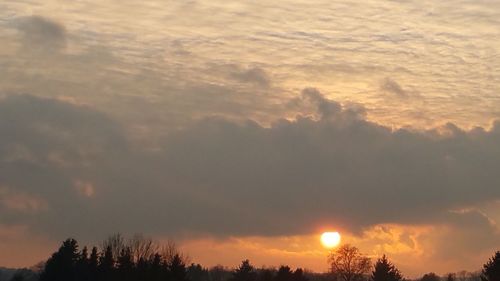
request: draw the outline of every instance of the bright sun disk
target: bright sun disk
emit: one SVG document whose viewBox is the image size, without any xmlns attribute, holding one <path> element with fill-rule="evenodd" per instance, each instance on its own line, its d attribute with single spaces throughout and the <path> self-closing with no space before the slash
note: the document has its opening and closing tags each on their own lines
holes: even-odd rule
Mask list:
<svg viewBox="0 0 500 281">
<path fill-rule="evenodd" d="M 321 236 L 321 242 L 325 248 L 333 248 L 339 245 L 341 238 L 340 234 L 337 232 L 324 232 Z"/>
</svg>

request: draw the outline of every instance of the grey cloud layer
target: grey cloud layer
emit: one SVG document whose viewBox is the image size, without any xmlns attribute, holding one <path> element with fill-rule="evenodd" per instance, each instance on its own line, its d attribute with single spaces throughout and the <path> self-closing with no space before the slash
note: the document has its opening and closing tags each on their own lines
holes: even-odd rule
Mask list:
<svg viewBox="0 0 500 281">
<path fill-rule="evenodd" d="M 2 223 L 27 223 L 36 230 L 59 236 L 81 233 L 87 237 L 100 236 L 115 230 L 127 232 L 142 231 L 159 234 L 194 233 L 216 235 L 268 235 L 308 233 L 317 226 L 327 223 L 353 231 L 378 223 L 449 223 L 449 211 L 479 206 L 483 203 L 500 199 L 499 180 L 496 173 L 500 160 L 500 131 L 498 123 L 489 132 L 479 128 L 466 132 L 451 124 L 433 131 L 392 130 L 364 119 L 364 112 L 358 108 L 347 108 L 325 98 L 314 89 L 305 89 L 302 102 L 316 104 L 320 118 L 300 117 L 293 121 L 281 120 L 266 128 L 250 120 L 240 124 L 220 118 L 205 119 L 167 136 L 154 151 L 129 141 L 125 131 L 110 118 L 87 107 L 74 105 L 60 101 L 29 96 L 12 96 L 0 102 L 0 133 L 3 137 L 0 144 L 2 172 L 0 185 L 14 193 L 28 195 L 45 203 L 46 207 L 33 213 L 3 205 Z M 87 184 L 92 192 L 80 192 L 82 183 Z"/>
</svg>

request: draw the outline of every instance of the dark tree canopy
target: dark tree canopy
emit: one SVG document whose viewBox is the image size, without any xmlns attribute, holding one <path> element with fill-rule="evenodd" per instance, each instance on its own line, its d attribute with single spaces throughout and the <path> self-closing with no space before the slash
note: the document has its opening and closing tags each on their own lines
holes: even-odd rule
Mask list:
<svg viewBox="0 0 500 281">
<path fill-rule="evenodd" d="M 308 281 L 308 279 L 305 275 L 303 269 L 299 268 L 297 268 L 294 272 L 292 276 L 292 281 Z"/>
<path fill-rule="evenodd" d="M 257 281 L 274 281 L 274 279 L 276 271 L 274 268 L 263 268 L 259 270 L 257 278 Z"/>
<path fill-rule="evenodd" d="M 483 267 L 481 278 L 484 281 L 500 281 L 500 251 L 497 251 L 489 260 Z"/>
<path fill-rule="evenodd" d="M 369 281 L 404 281 L 403 277 L 400 271 L 384 255 L 376 261 L 370 276 L 367 275 L 372 267 L 369 258 L 360 253 L 356 247 L 346 244 L 331 252 L 328 257 L 331 271 L 327 273 L 306 273 L 300 267 L 293 271 L 289 266 L 283 265 L 277 269 L 264 267 L 256 269 L 247 258 L 234 270 L 219 265 L 208 269 L 199 264 L 193 264 L 186 266 L 188 257 L 179 252 L 174 243 L 169 241 L 165 248 L 148 238 L 138 235 L 128 240 L 119 235 L 115 235 L 103 241 L 101 248 L 95 247 L 90 248 L 84 247 L 80 250 L 77 241 L 71 238 L 64 241 L 57 251 L 51 255 L 49 259 L 30 269 L 4 271 L 0 267 L 0 275 L 5 272 L 9 273 L 8 277 L 0 276 L 0 281 L 179 281 L 333 281 L 361 281 L 371 277 Z M 449 274 L 441 278 L 434 273 L 427 273 L 419 281 L 438 281 L 442 280 L 451 281 L 500 281 L 500 250 L 484 264 L 482 272 L 469 273 L 465 271 Z"/>
<path fill-rule="evenodd" d="M 38 275 L 33 271 L 29 269 L 23 268 L 24 269 L 20 269 L 16 270 L 12 277 L 9 279 L 7 280 L 12 281 L 37 281 L 38 279 Z M 0 275 L 0 281 L 2 278 L 1 273 Z"/>
<path fill-rule="evenodd" d="M 257 276 L 256 270 L 255 269 L 250 263 L 248 259 L 243 261 L 242 261 L 241 265 L 235 270 L 231 279 L 233 281 L 255 281 Z"/>
<path fill-rule="evenodd" d="M 108 239 L 102 244 L 106 246 L 100 252 L 98 248 L 93 247 L 89 257 L 87 248 L 85 246 L 79 253 L 77 241 L 73 239 L 69 239 L 63 242 L 62 246 L 48 259 L 40 275 L 40 281 L 190 281 L 187 276 L 186 266 L 183 259 L 179 254 L 175 254 L 171 257 L 162 256 L 155 247 L 151 247 L 150 238 L 142 241 L 137 236 L 131 241 L 134 243 L 126 243 L 124 239 L 119 235 L 115 235 Z M 170 247 L 171 252 L 177 251 Z M 139 257 L 138 261 L 135 257 Z"/>
<path fill-rule="evenodd" d="M 192 263 L 187 269 L 187 276 L 190 281 L 210 281 L 210 278 L 208 269 L 202 267 L 202 265 Z"/>
<path fill-rule="evenodd" d="M 422 278 L 421 277 L 421 281 L 440 281 L 440 277 L 436 274 L 432 272 L 429 272 L 431 273 L 424 274 Z"/>
<path fill-rule="evenodd" d="M 25 276 L 16 272 L 12 278 L 11 277 L 10 281 L 26 281 Z"/>
<path fill-rule="evenodd" d="M 399 270 L 387 259 L 386 255 L 383 255 L 382 257 L 378 259 L 376 263 L 375 262 L 374 270 L 372 273 L 371 280 L 374 281 L 399 281 L 403 280 L 403 277 Z"/>
<path fill-rule="evenodd" d="M 455 274 L 449 273 L 448 275 L 447 273 L 446 280 L 447 281 L 455 281 L 456 279 L 456 278 Z"/>
<path fill-rule="evenodd" d="M 187 281 L 187 275 L 186 266 L 182 258 L 179 254 L 175 254 L 171 261 L 169 262 L 168 267 L 170 271 L 171 279 L 173 281 Z"/>
<path fill-rule="evenodd" d="M 61 246 L 58 251 L 53 254 L 47 261 L 45 267 L 40 276 L 40 281 L 62 281 L 75 280 L 76 274 L 76 264 L 80 256 L 78 252 L 78 244 L 76 240 L 72 239 L 66 239 Z"/>
<path fill-rule="evenodd" d="M 278 270 L 274 279 L 276 281 L 291 281 L 293 274 L 293 273 L 289 266 L 280 266 Z"/>
<path fill-rule="evenodd" d="M 230 280 L 232 276 L 232 272 L 228 269 L 221 265 L 217 265 L 215 266 L 214 266 L 208 270 L 210 280 L 213 281 L 223 281 Z M 261 280 L 264 281 L 273 281 L 271 280 Z"/>
</svg>

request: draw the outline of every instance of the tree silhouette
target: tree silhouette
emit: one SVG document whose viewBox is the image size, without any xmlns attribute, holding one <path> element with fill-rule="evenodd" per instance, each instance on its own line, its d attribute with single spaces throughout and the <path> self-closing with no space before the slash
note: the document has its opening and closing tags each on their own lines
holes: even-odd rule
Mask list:
<svg viewBox="0 0 500 281">
<path fill-rule="evenodd" d="M 150 238 L 145 237 L 139 234 L 135 234 L 132 238 L 128 240 L 128 247 L 130 248 L 133 258 L 135 262 L 139 261 L 141 259 L 147 260 L 151 260 L 158 251 L 159 245 Z M 175 245 L 173 245 L 173 246 L 175 250 Z"/>
<path fill-rule="evenodd" d="M 483 268 L 481 276 L 481 280 L 484 281 L 500 281 L 500 251 L 498 251 L 494 254 L 493 258 L 492 256 L 487 263 L 483 265 Z"/>
<path fill-rule="evenodd" d="M 160 254 L 156 253 L 157 254 L 154 254 L 150 261 L 150 264 L 148 272 L 149 272 L 148 276 L 148 280 L 153 281 L 167 280 L 169 276 L 168 272 L 168 268 L 165 263 L 164 260 Z"/>
<path fill-rule="evenodd" d="M 449 273 L 448 275 L 447 273 L 446 280 L 447 281 L 455 281 L 456 279 L 455 274 Z"/>
<path fill-rule="evenodd" d="M 390 262 L 388 260 L 385 254 L 382 257 L 378 259 L 374 267 L 374 271 L 372 273 L 371 280 L 374 281 L 399 281 L 403 280 L 403 277 L 399 270 Z"/>
<path fill-rule="evenodd" d="M 217 265 L 209 269 L 209 275 L 210 281 L 223 281 L 231 279 L 232 273 L 221 265 Z M 272 279 L 270 280 L 261 280 L 264 281 L 272 281 Z"/>
<path fill-rule="evenodd" d="M 122 281 L 126 281 L 133 280 L 133 275 L 135 267 L 133 260 L 133 259 L 130 248 L 126 247 L 121 250 L 120 254 L 117 259 L 117 278 Z"/>
<path fill-rule="evenodd" d="M 294 272 L 292 276 L 292 281 L 308 281 L 308 278 L 304 275 L 304 271 L 300 268 L 297 268 Z"/>
<path fill-rule="evenodd" d="M 88 273 L 89 281 L 92 281 L 97 280 L 98 276 L 99 258 L 99 256 L 98 251 L 96 247 L 93 247 L 89 258 L 88 265 Z"/>
<path fill-rule="evenodd" d="M 10 280 L 11 281 L 26 281 L 26 279 L 24 275 L 19 272 L 16 272 Z"/>
<path fill-rule="evenodd" d="M 189 280 L 192 281 L 209 281 L 209 274 L 207 269 L 203 268 L 200 264 L 196 264 L 192 263 L 187 269 L 187 275 Z"/>
<path fill-rule="evenodd" d="M 169 270 L 170 272 L 170 276 L 172 281 L 187 281 L 187 277 L 186 266 L 182 258 L 179 254 L 176 254 L 172 259 L 168 265 Z"/>
<path fill-rule="evenodd" d="M 187 258 L 179 252 L 173 243 L 169 243 L 167 255 L 163 256 L 160 252 L 160 247 L 150 239 L 136 236 L 129 241 L 118 235 L 110 237 L 101 244 L 107 247 L 100 249 L 93 247 L 89 257 L 87 246 L 78 253 L 78 245 L 75 239 L 65 240 L 58 251 L 53 254 L 41 268 L 40 281 L 190 281 L 185 261 Z M 209 281 L 208 272 L 199 265 L 192 265 L 190 269 L 193 276 L 200 276 L 197 281 Z M 224 277 L 221 281 L 227 280 L 226 276 L 231 273 L 223 269 Z M 29 275 L 25 280 L 31 281 L 33 276 Z M 117 248 L 121 251 L 116 255 Z"/>
<path fill-rule="evenodd" d="M 84 247 L 79 255 L 78 259 L 76 263 L 76 270 L 75 268 L 76 274 L 75 279 L 79 281 L 90 281 L 89 274 L 89 260 L 87 247 Z"/>
<path fill-rule="evenodd" d="M 258 271 L 258 272 L 256 281 L 273 281 L 275 276 L 276 270 L 272 268 L 263 268 Z"/>
<path fill-rule="evenodd" d="M 24 269 L 19 269 L 15 271 L 14 275 L 10 278 L 10 281 L 33 281 L 38 280 L 38 277 L 36 273 L 29 269 L 23 268 Z M 1 280 L 1 275 L 0 278 Z"/>
<path fill-rule="evenodd" d="M 337 250 L 331 252 L 328 258 L 328 261 L 330 265 L 331 273 L 339 277 L 345 281 L 354 281 L 363 279 L 363 276 L 369 272 L 371 266 L 369 258 L 362 255 L 357 248 L 348 244 L 340 246 Z"/>
<path fill-rule="evenodd" d="M 62 245 L 57 252 L 54 253 L 47 261 L 44 269 L 41 273 L 40 277 L 40 281 L 70 281 L 75 280 L 76 274 L 76 264 L 79 258 L 78 248 L 78 244 L 76 240 L 72 239 L 67 239 Z"/>
<path fill-rule="evenodd" d="M 115 261 L 114 263 L 113 252 L 113 251 L 112 247 L 108 245 L 105 250 L 102 254 L 100 258 L 98 269 L 98 275 L 100 280 L 105 281 L 112 280 L 113 278 Z"/>
<path fill-rule="evenodd" d="M 421 279 L 421 281 L 440 281 L 440 277 L 436 274 L 432 272 L 425 274 L 424 275 Z"/>
<path fill-rule="evenodd" d="M 274 278 L 274 281 L 291 281 L 292 279 L 293 273 L 290 268 L 289 266 L 282 266 L 284 265 L 280 266 Z"/>
<path fill-rule="evenodd" d="M 115 260 L 120 255 L 122 251 L 126 246 L 125 239 L 121 234 L 117 233 L 107 237 L 106 239 L 101 242 L 101 248 L 107 250 L 109 247 L 112 255 L 111 255 Z"/>
<path fill-rule="evenodd" d="M 242 261 L 241 265 L 237 268 L 235 270 L 231 279 L 233 281 L 255 281 L 257 276 L 257 274 L 254 267 L 250 264 L 249 259 Z"/>
</svg>

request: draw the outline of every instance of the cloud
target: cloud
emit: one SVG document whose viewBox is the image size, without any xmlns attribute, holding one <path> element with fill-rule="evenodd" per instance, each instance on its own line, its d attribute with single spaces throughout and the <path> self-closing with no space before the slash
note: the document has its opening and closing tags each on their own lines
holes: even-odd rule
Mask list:
<svg viewBox="0 0 500 281">
<path fill-rule="evenodd" d="M 384 223 L 413 224 L 453 224 L 449 211 L 483 204 L 499 198 L 498 179 L 494 172 L 500 160 L 498 123 L 488 131 L 481 129 L 465 131 L 453 125 L 428 131 L 392 130 L 353 114 L 350 108 L 328 99 L 315 89 L 305 89 L 303 102 L 314 102 L 321 118 L 299 116 L 293 120 L 279 120 L 268 128 L 250 120 L 240 123 L 218 118 L 210 118 L 198 121 L 165 137 L 154 150 L 130 141 L 125 130 L 110 118 L 88 107 L 57 100 L 25 96 L 11 96 L 0 101 L 0 133 L 5 136 L 0 143 L 1 174 L 0 183 L 21 193 L 43 199 L 48 204 L 45 212 L 34 214 L 7 213 L 2 217 L 5 223 L 15 219 L 32 226 L 34 230 L 61 237 L 75 233 L 91 238 L 97 238 L 114 231 L 132 232 L 141 231 L 165 235 L 211 235 L 221 237 L 229 236 L 302 234 L 309 233 L 321 225 L 332 225 L 349 232 L 359 233 L 365 228 Z"/>
<path fill-rule="evenodd" d="M 381 81 L 380 86 L 380 90 L 384 92 L 388 93 L 400 98 L 407 98 L 412 97 L 418 95 L 416 92 L 405 89 L 398 83 L 394 80 L 388 77 L 387 77 Z"/>
<path fill-rule="evenodd" d="M 26 48 L 38 50 L 42 49 L 48 51 L 55 51 L 65 47 L 66 41 L 66 31 L 64 26 L 56 22 L 44 17 L 35 15 L 35 16 L 24 17 L 17 20 L 18 24 L 18 29 L 22 34 L 24 43 Z"/>
<path fill-rule="evenodd" d="M 24 212 L 37 212 L 42 211 L 47 208 L 46 202 L 40 199 L 30 195 L 23 193 L 17 193 L 12 191 L 12 189 L 5 187 L 0 187 L 0 205 L 5 208 L 9 211 Z"/>
<path fill-rule="evenodd" d="M 114 158 L 117 151 L 124 152 L 127 145 L 119 126 L 102 114 L 84 106 L 76 106 L 53 99 L 39 98 L 27 95 L 16 95 L 2 99 L 0 103 L 0 131 L 3 137 L 0 141 L 0 166 L 3 172 L 0 176 L 1 185 L 9 188 L 3 199 L 7 208 L 1 217 L 3 223 L 21 223 L 29 226 L 31 230 L 56 228 L 56 232 L 64 229 L 67 236 L 71 228 L 78 224 L 78 220 L 73 220 L 75 215 L 82 218 L 84 213 L 79 208 L 83 202 L 79 193 L 72 187 L 75 180 L 87 177 L 95 179 L 98 170 L 109 156 Z M 20 209 L 31 211 L 19 213 Z"/>
<path fill-rule="evenodd" d="M 262 87 L 269 87 L 271 83 L 271 81 L 267 73 L 262 69 L 258 67 L 250 67 L 252 68 L 242 69 L 238 69 L 235 71 L 231 73 L 231 76 L 239 81 L 258 85 Z"/>
<path fill-rule="evenodd" d="M 313 90 L 306 90 L 306 95 L 315 98 L 322 117 L 319 121 L 306 117 L 300 117 L 293 121 L 281 120 L 267 129 L 251 122 L 239 125 L 219 119 L 209 119 L 175 136 L 176 140 L 167 144 L 168 159 L 177 159 L 171 165 L 189 184 L 207 202 L 213 201 L 214 209 L 225 204 L 230 207 L 237 201 L 239 210 L 231 210 L 249 222 L 232 230 L 235 234 L 254 233 L 277 234 L 306 232 L 316 224 L 328 223 L 350 229 L 386 222 L 409 223 L 428 223 L 436 220 L 436 215 L 458 206 L 474 205 L 500 196 L 495 188 L 496 180 L 493 176 L 493 163 L 500 160 L 490 153 L 495 150 L 493 143 L 497 141 L 497 126 L 489 132 L 479 130 L 468 132 L 458 129 L 447 136 L 431 131 L 392 130 L 386 127 L 354 117 L 348 109 L 328 100 Z M 199 221 L 217 221 L 207 213 Z M 218 194 L 222 196 L 211 200 L 211 194 Z M 273 221 L 280 221 L 279 226 L 273 226 Z M 238 225 L 238 217 L 231 224 Z M 226 217 L 225 222 L 231 222 L 231 217 Z M 286 217 L 296 218 L 287 222 Z M 470 161 L 472 154 L 475 161 Z"/>
<path fill-rule="evenodd" d="M 94 196 L 95 192 L 95 189 L 91 183 L 84 182 L 77 180 L 74 184 L 75 188 L 82 196 L 89 197 L 89 198 Z"/>
</svg>

